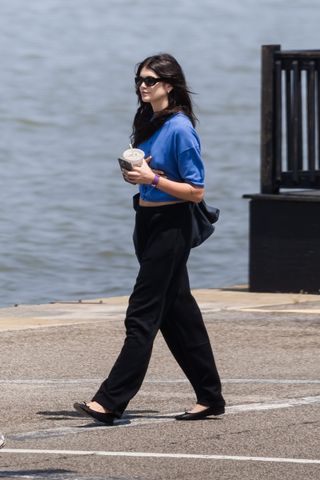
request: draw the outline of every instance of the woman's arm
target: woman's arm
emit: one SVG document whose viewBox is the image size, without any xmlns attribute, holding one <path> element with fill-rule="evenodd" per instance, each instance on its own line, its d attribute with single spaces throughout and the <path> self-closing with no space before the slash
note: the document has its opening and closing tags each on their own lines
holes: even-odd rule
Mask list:
<svg viewBox="0 0 320 480">
<path fill-rule="evenodd" d="M 183 183 L 174 181 L 164 177 L 165 176 L 159 176 L 159 180 L 156 188 L 168 194 L 183 200 L 198 203 L 203 199 L 204 193 L 204 187 L 198 187 L 189 183 Z M 143 161 L 142 167 L 136 167 L 131 171 L 125 171 L 124 175 L 130 182 L 138 184 L 152 184 L 156 175 L 149 166 L 147 161 L 150 161 L 150 157 Z"/>
<path fill-rule="evenodd" d="M 203 199 L 204 193 L 204 187 L 198 187 L 194 185 L 187 183 L 176 182 L 168 179 L 164 177 L 160 177 L 156 188 L 168 194 L 178 198 L 182 200 L 198 203 Z M 154 178 L 154 174 L 152 180 L 152 182 Z"/>
</svg>

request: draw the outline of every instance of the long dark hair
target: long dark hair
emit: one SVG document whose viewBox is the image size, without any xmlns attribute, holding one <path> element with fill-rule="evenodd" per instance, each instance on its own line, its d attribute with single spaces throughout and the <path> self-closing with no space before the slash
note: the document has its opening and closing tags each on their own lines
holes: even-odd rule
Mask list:
<svg viewBox="0 0 320 480">
<path fill-rule="evenodd" d="M 131 139 L 132 144 L 136 146 L 151 136 L 154 132 L 160 128 L 163 124 L 173 113 L 182 112 L 188 116 L 194 127 L 198 118 L 194 115 L 191 97 L 191 93 L 187 86 L 184 73 L 180 65 L 174 57 L 166 53 L 160 54 L 148 57 L 136 66 L 136 75 L 140 76 L 141 69 L 145 67 L 151 69 L 160 77 L 164 78 L 173 88 L 170 92 L 168 97 L 169 103 L 167 108 L 161 112 L 154 113 L 150 103 L 143 102 L 140 93 L 139 88 L 136 88 L 139 106 L 134 118 Z"/>
</svg>

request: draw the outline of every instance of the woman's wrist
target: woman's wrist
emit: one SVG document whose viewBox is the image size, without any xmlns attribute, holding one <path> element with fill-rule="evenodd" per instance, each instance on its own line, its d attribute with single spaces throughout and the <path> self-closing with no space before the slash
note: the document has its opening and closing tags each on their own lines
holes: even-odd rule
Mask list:
<svg viewBox="0 0 320 480">
<path fill-rule="evenodd" d="M 157 188 L 159 183 L 160 177 L 160 176 L 156 174 L 155 174 L 152 180 L 151 185 L 152 186 L 156 188 L 156 186 Z"/>
</svg>

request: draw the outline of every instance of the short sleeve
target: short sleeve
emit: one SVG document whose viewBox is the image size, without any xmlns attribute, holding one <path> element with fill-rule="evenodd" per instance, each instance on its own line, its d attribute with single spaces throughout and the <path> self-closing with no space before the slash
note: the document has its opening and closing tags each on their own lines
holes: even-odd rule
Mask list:
<svg viewBox="0 0 320 480">
<path fill-rule="evenodd" d="M 177 131 L 177 154 L 179 174 L 184 181 L 202 187 L 204 186 L 204 178 L 205 174 L 203 161 L 201 155 L 201 150 L 199 137 L 193 127 Z"/>
</svg>

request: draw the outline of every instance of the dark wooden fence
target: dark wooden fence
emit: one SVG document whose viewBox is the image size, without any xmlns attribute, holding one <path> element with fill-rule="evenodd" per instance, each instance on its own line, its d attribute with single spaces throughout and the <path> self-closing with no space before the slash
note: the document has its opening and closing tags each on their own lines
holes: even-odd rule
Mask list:
<svg viewBox="0 0 320 480">
<path fill-rule="evenodd" d="M 250 199 L 250 221 L 249 284 L 250 291 L 271 292 L 307 292 L 320 293 L 320 93 L 320 50 L 296 51 L 282 51 L 279 45 L 262 46 L 261 142 L 261 188 L 258 194 L 244 195 Z"/>
<path fill-rule="evenodd" d="M 280 45 L 268 45 L 262 47 L 262 80 L 261 105 L 261 193 L 268 194 L 278 193 L 280 189 L 320 189 L 320 50 L 282 51 Z"/>
</svg>

